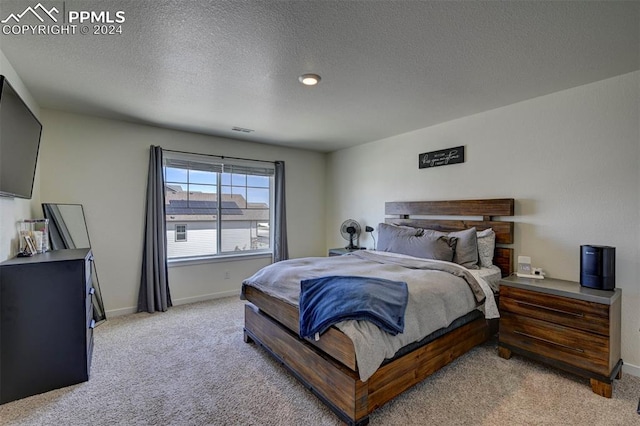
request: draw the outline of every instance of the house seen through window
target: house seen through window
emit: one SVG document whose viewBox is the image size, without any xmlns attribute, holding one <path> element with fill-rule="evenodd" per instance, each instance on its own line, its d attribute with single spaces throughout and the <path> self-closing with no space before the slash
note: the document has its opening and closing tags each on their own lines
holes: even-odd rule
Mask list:
<svg viewBox="0 0 640 426">
<path fill-rule="evenodd" d="M 166 153 L 164 157 L 165 204 L 168 259 L 174 259 L 255 253 L 271 253 L 272 206 L 274 166 L 270 163 L 230 160 L 195 154 Z"/>
</svg>

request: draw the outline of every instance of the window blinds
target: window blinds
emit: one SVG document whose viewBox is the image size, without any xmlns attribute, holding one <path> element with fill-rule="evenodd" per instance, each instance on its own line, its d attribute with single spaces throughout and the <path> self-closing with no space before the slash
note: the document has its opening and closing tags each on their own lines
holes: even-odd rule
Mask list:
<svg viewBox="0 0 640 426">
<path fill-rule="evenodd" d="M 181 153 L 165 152 L 164 157 L 164 162 L 166 167 L 209 172 L 266 176 L 273 176 L 275 173 L 275 164 L 257 161 L 234 159 L 194 154 L 185 154 Z"/>
</svg>

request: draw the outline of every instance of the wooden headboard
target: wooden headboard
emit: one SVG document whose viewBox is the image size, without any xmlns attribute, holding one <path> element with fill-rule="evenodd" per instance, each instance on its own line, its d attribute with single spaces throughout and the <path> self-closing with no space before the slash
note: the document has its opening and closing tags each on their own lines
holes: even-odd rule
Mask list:
<svg viewBox="0 0 640 426">
<path fill-rule="evenodd" d="M 513 249 L 502 246 L 514 243 L 514 222 L 498 221 L 493 217 L 505 217 L 514 215 L 514 199 L 480 199 L 478 200 L 425 201 L 401 202 L 385 202 L 385 215 L 394 217 L 387 217 L 384 222 L 395 224 L 431 229 L 446 232 L 458 231 L 474 227 L 479 231 L 492 228 L 496 234 L 496 246 L 493 263 L 501 269 L 503 276 L 509 276 L 513 271 Z M 447 219 L 431 218 L 426 218 L 423 216 L 445 216 Z M 466 218 L 449 218 L 449 216 L 458 216 Z M 466 219 L 469 217 L 480 217 L 477 219 Z M 415 218 L 411 216 L 420 216 Z"/>
</svg>

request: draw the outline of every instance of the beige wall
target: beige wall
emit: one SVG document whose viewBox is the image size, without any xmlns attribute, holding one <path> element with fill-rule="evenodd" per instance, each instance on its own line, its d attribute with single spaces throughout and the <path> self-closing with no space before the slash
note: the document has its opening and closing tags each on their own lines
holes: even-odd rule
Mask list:
<svg viewBox="0 0 640 426">
<path fill-rule="evenodd" d="M 617 248 L 617 286 L 623 290 L 622 352 L 626 370 L 640 376 L 640 218 L 638 213 L 640 172 L 639 85 L 640 71 L 627 75 L 564 91 L 368 144 L 335 152 L 329 155 L 327 173 L 327 231 L 329 248 L 345 244 L 337 231 L 341 222 L 347 218 L 357 219 L 362 226 L 375 226 L 384 219 L 384 201 L 455 199 L 509 197 L 516 199 L 515 254 L 532 256 L 534 266 L 542 267 L 551 277 L 579 281 L 579 245 L 584 244 L 612 245 Z M 466 145 L 466 163 L 419 170 L 417 154 L 459 145 Z M 371 247 L 372 241 L 366 236 L 360 243 Z"/>
<path fill-rule="evenodd" d="M 84 205 L 107 311 L 111 314 L 129 312 L 135 307 L 140 272 L 144 199 L 149 144 L 172 149 L 287 162 L 287 189 L 290 253 L 294 257 L 326 254 L 326 248 L 345 245 L 337 230 L 344 219 L 353 217 L 363 225 L 376 226 L 384 217 L 384 201 L 392 200 L 509 197 L 516 198 L 516 254 L 528 255 L 551 276 L 575 280 L 579 277 L 579 244 L 609 244 L 617 247 L 617 284 L 623 291 L 623 355 L 626 370 L 640 376 L 640 169 L 640 76 L 638 72 L 557 93 L 328 155 L 249 143 L 48 110 L 40 110 L 0 50 L 0 67 L 44 124 L 44 129 L 33 200 L 0 199 L 0 261 L 15 255 L 16 221 L 26 217 L 41 217 L 40 202 L 79 203 Z M 269 262 L 261 258 L 251 260 L 187 265 L 169 270 L 173 299 L 181 303 L 238 292 L 241 279 Z M 417 170 L 418 153 L 465 144 L 467 161 L 463 164 L 424 170 Z M 360 243 L 371 246 L 372 242 L 365 234 Z"/>
<path fill-rule="evenodd" d="M 40 162 L 38 161 L 32 199 L 28 200 L 17 198 L 12 198 L 0 197 L 0 261 L 6 260 L 16 255 L 19 248 L 17 232 L 17 224 L 18 220 L 42 217 L 42 213 L 39 200 L 39 176 Z M 35 101 L 13 68 L 0 49 L 0 73 L 8 79 L 12 86 L 29 107 L 36 117 L 40 118 L 40 109 Z"/>
<path fill-rule="evenodd" d="M 149 150 L 150 145 L 159 145 L 166 149 L 273 161 L 282 160 L 286 162 L 288 226 L 290 257 L 298 257 L 324 254 L 325 155 L 313 152 L 226 139 L 44 109 L 42 113 L 44 128 L 41 151 L 41 202 L 83 203 L 107 314 L 131 313 L 137 302 L 140 273 L 145 197 Z M 248 260 L 199 264 L 169 268 L 170 290 L 175 303 L 182 303 L 211 297 L 239 294 L 242 279 L 269 263 L 269 259 L 260 258 Z"/>
</svg>

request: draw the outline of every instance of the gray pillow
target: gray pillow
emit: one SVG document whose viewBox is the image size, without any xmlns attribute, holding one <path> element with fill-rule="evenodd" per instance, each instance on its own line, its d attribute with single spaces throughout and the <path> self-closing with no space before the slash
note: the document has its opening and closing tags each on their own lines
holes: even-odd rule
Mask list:
<svg viewBox="0 0 640 426">
<path fill-rule="evenodd" d="M 475 227 L 466 230 L 448 233 L 450 237 L 457 237 L 457 242 L 453 260 L 454 262 L 469 269 L 478 269 L 477 265 L 478 261 L 477 231 Z"/>
<path fill-rule="evenodd" d="M 495 232 L 490 228 L 482 231 L 477 232 L 478 254 L 479 259 L 478 264 L 482 267 L 490 267 L 493 265 L 492 261 L 494 256 L 495 246 Z"/>
<path fill-rule="evenodd" d="M 478 269 L 478 255 L 477 232 L 476 228 L 473 227 L 465 230 L 447 233 L 433 230 L 425 230 L 425 235 L 429 234 L 434 235 L 454 237 L 457 241 L 452 261 L 469 269 Z"/>
<path fill-rule="evenodd" d="M 420 236 L 410 235 L 398 236 L 381 249 L 379 248 L 380 251 L 384 251 L 408 255 L 421 258 L 450 261 L 451 262 L 453 258 L 456 242 L 456 238 L 454 237 L 439 235 L 429 235 L 425 234 Z"/>
<path fill-rule="evenodd" d="M 378 226 L 378 236 L 377 251 L 394 251 L 388 249 L 397 239 L 406 237 L 417 236 L 423 233 L 423 229 L 404 226 L 393 225 L 384 223 L 380 223 Z"/>
</svg>

